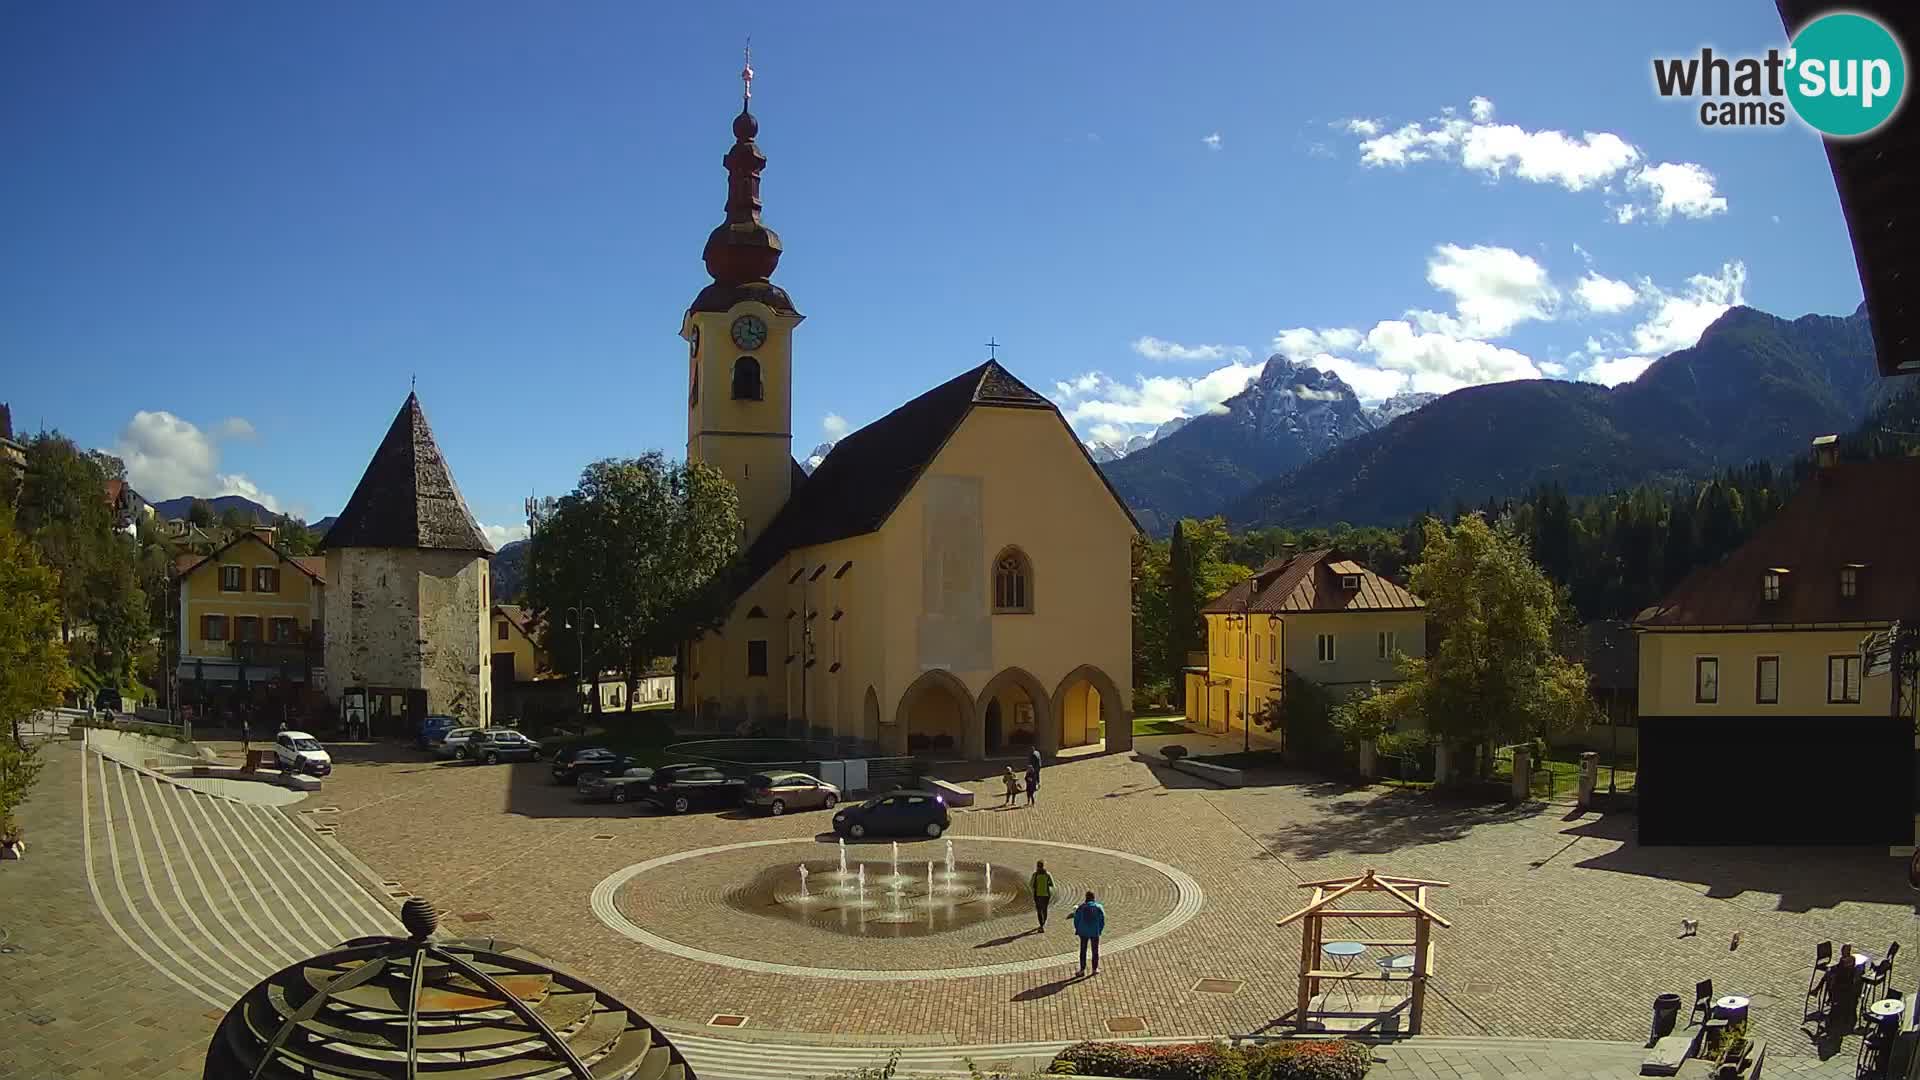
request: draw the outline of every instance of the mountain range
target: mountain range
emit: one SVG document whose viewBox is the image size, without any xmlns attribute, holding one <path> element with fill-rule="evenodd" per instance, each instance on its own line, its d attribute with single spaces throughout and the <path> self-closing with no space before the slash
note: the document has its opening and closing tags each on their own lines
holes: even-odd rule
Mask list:
<svg viewBox="0 0 1920 1080">
<path fill-rule="evenodd" d="M 210 506 L 216 521 L 228 510 L 235 509 L 252 515 L 252 520 L 258 524 L 272 524 L 278 521 L 281 515 L 254 501 L 240 495 L 222 495 L 204 499 Z M 192 505 L 200 497 L 184 496 L 152 503 L 157 518 L 163 521 L 186 518 Z"/>
<path fill-rule="evenodd" d="M 1258 482 L 1197 513 L 1221 513 L 1236 527 L 1275 525 L 1395 524 L 1419 513 L 1523 492 L 1544 483 L 1559 483 L 1570 495 L 1595 494 L 1638 483 L 1677 480 L 1756 460 L 1782 461 L 1804 450 L 1815 435 L 1851 431 L 1870 412 L 1914 381 L 1879 378 L 1864 307 L 1847 317 L 1812 315 L 1789 321 L 1746 307 L 1731 308 L 1705 330 L 1695 346 L 1661 357 L 1635 380 L 1613 387 L 1553 380 L 1528 380 L 1472 387 L 1450 393 L 1373 430 L 1358 432 L 1301 463 L 1270 467 Z M 1273 457 L 1285 461 L 1295 450 L 1288 444 Z M 1180 451 L 1175 438 L 1162 446 Z"/>
</svg>

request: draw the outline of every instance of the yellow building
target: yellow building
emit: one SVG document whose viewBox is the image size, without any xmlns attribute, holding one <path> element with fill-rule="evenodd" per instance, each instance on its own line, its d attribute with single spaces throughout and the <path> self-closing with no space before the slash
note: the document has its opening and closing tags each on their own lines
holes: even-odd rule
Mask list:
<svg viewBox="0 0 1920 1080">
<path fill-rule="evenodd" d="M 1781 510 L 1726 559 L 1696 571 L 1634 621 L 1639 643 L 1639 818 L 1642 843 L 1912 843 L 1915 729 L 1914 656 L 1895 661 L 1878 647 L 1904 619 L 1907 642 L 1920 608 L 1920 458 L 1838 464 L 1830 436 L 1816 441 L 1817 468 Z M 1903 678 L 1909 683 L 1896 717 L 1893 688 Z"/>
<path fill-rule="evenodd" d="M 325 596 L 324 559 L 289 555 L 275 544 L 275 530 L 261 527 L 237 535 L 208 555 L 181 555 L 176 562 L 174 581 L 177 671 L 183 703 L 221 709 L 238 704 L 302 706 L 306 691 L 322 689 Z"/>
<path fill-rule="evenodd" d="M 1426 655 L 1425 604 L 1407 590 L 1329 549 L 1274 559 L 1202 609 L 1207 631 L 1206 663 L 1190 665 L 1187 674 L 1187 719 L 1200 729 L 1224 733 L 1244 730 L 1249 713 L 1255 718 L 1255 734 L 1264 711 L 1283 698 L 1286 671 L 1326 687 L 1337 699 L 1374 685 L 1398 682 L 1397 657 Z"/>
<path fill-rule="evenodd" d="M 944 383 L 840 441 L 809 478 L 791 458 L 794 333 L 802 319 L 786 292 L 769 280 L 781 253 L 780 240 L 760 219 L 758 122 L 744 109 L 733 125 L 726 221 L 709 236 L 704 257 L 713 281 L 695 299 L 681 325 L 689 347 L 688 458 L 722 469 L 739 490 L 751 581 L 725 625 L 684 648 L 678 698 L 718 725 L 854 736 L 896 751 L 953 758 L 1023 753 L 1034 744 L 1046 753 L 1105 740 L 1109 750 L 1131 747 L 1131 543 L 1138 528 L 1057 409 L 992 359 Z"/>
<path fill-rule="evenodd" d="M 497 688 L 500 681 L 514 682 L 529 681 L 548 670 L 547 654 L 536 638 L 538 617 L 520 605 L 496 605 L 492 607 L 491 672 Z"/>
</svg>

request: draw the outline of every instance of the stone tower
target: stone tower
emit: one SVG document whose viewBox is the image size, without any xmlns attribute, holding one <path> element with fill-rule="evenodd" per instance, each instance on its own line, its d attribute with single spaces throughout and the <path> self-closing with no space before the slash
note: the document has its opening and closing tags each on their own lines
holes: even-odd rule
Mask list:
<svg viewBox="0 0 1920 1080">
<path fill-rule="evenodd" d="M 327 589 L 325 657 L 329 697 L 336 702 L 348 688 L 366 689 L 374 734 L 394 734 L 423 714 L 452 714 L 481 727 L 491 722 L 488 626 L 491 548 L 460 494 L 415 395 L 410 393 L 383 439 L 347 505 L 325 536 Z"/>
<path fill-rule="evenodd" d="M 738 491 L 747 544 L 757 538 L 791 496 L 793 486 L 792 431 L 792 331 L 803 319 L 784 290 L 769 281 L 783 251 L 778 235 L 761 221 L 760 177 L 767 160 L 755 143 L 759 123 L 749 110 L 752 68 L 742 71 L 745 88 L 742 112 L 733 120 L 734 145 L 722 160 L 729 177 L 725 221 L 710 233 L 702 256 L 713 282 L 702 289 L 684 316 L 681 335 L 689 344 L 688 460 L 707 463 L 724 472 Z"/>
</svg>

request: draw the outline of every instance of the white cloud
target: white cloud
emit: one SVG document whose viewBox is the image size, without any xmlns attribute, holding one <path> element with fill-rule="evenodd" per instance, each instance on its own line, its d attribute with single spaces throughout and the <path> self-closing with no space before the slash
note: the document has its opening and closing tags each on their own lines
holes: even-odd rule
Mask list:
<svg viewBox="0 0 1920 1080">
<path fill-rule="evenodd" d="M 1771 215 L 1771 222 L 1776 225 L 1780 224 L 1781 220 L 1780 216 L 1776 214 L 1777 215 Z"/>
<path fill-rule="evenodd" d="M 1215 151 L 1219 151 L 1222 147 L 1223 140 L 1220 132 L 1217 131 L 1202 138 L 1201 141 L 1209 150 Z"/>
<path fill-rule="evenodd" d="M 822 420 L 822 429 L 828 441 L 837 441 L 845 436 L 850 429 L 849 422 L 837 413 L 828 413 Z"/>
<path fill-rule="evenodd" d="M 241 418 L 229 418 L 217 424 L 211 433 L 167 411 L 141 411 L 134 413 L 109 451 L 125 461 L 129 483 L 147 499 L 157 501 L 182 496 L 242 495 L 276 512 L 281 505 L 243 474 L 219 472 L 220 456 L 219 441 L 223 438 L 253 438 L 253 425 Z"/>
<path fill-rule="evenodd" d="M 1137 354 L 1148 359 L 1163 361 L 1197 361 L 1204 362 L 1245 361 L 1251 357 L 1250 350 L 1242 346 L 1210 344 L 1188 346 L 1150 336 L 1143 336 L 1132 343 L 1131 347 Z"/>
<path fill-rule="evenodd" d="M 1076 427 L 1086 431 L 1106 431 L 1108 436 L 1138 433 L 1134 429 L 1154 427 L 1178 417 L 1198 415 L 1218 410 L 1224 401 L 1243 390 L 1263 370 L 1263 363 L 1231 363 L 1197 377 L 1135 376 L 1132 384 L 1093 371 L 1057 386 L 1065 403 L 1063 410 Z"/>
<path fill-rule="evenodd" d="M 1381 321 L 1367 334 L 1365 346 L 1382 368 L 1404 373 L 1412 391 L 1444 393 L 1470 385 L 1541 377 L 1541 372 L 1526 354 L 1482 340 L 1441 332 L 1424 332 L 1404 320 Z"/>
<path fill-rule="evenodd" d="M 1653 362 L 1652 358 L 1640 356 L 1623 356 L 1596 361 L 1583 372 L 1580 378 L 1585 381 L 1611 386 L 1631 381 L 1644 372 Z"/>
<path fill-rule="evenodd" d="M 1296 328 L 1282 331 L 1273 338 L 1272 350 L 1298 363 L 1319 354 L 1330 352 L 1347 352 L 1359 348 L 1365 337 L 1357 330 L 1345 328 L 1314 330 L 1306 328 Z"/>
<path fill-rule="evenodd" d="M 1368 402 L 1381 401 L 1407 389 L 1409 380 L 1404 373 L 1386 370 L 1351 359 L 1330 354 L 1320 354 L 1305 361 L 1311 366 L 1337 375 L 1350 386 L 1361 400 Z"/>
<path fill-rule="evenodd" d="M 1653 308 L 1647 318 L 1632 330 L 1633 352 L 1656 357 L 1697 344 L 1701 333 L 1732 306 L 1743 304 L 1747 270 L 1743 262 L 1733 261 L 1723 265 L 1718 274 L 1697 274 L 1689 278 L 1684 288 L 1676 293 L 1666 292 L 1647 279 L 1641 283 L 1642 298 Z"/>
<path fill-rule="evenodd" d="M 527 524 L 523 523 L 508 525 L 481 524 L 481 528 L 487 540 L 497 550 L 509 543 L 526 539 L 529 534 Z"/>
<path fill-rule="evenodd" d="M 1689 218 L 1700 219 L 1727 212 L 1727 199 L 1716 193 L 1716 179 L 1712 172 L 1699 164 L 1666 162 L 1636 170 L 1627 179 L 1628 188 L 1649 192 L 1655 201 L 1650 210 L 1657 220 L 1664 222 L 1676 214 Z"/>
<path fill-rule="evenodd" d="M 1452 296 L 1459 316 L 1457 327 L 1447 317 L 1428 312 L 1419 313 L 1419 321 L 1429 329 L 1446 328 L 1461 337 L 1502 337 L 1519 323 L 1531 320 L 1552 320 L 1561 295 L 1538 260 L 1506 248 L 1487 246 L 1462 247 L 1448 244 L 1439 247 L 1429 261 L 1427 279 L 1434 287 Z"/>
<path fill-rule="evenodd" d="M 1642 202 L 1611 207 L 1622 225 L 1649 214 L 1662 223 L 1677 215 L 1698 219 L 1727 211 L 1727 200 L 1716 193 L 1713 174 L 1700 164 L 1666 162 L 1644 167 L 1645 152 L 1622 136 L 1611 132 L 1583 132 L 1577 136 L 1555 129 L 1530 129 L 1509 123 L 1494 123 L 1494 103 L 1486 97 L 1474 97 L 1464 118 L 1452 107 L 1442 109 L 1439 116 L 1389 129 L 1376 119 L 1354 117 L 1333 126 L 1357 137 L 1361 163 L 1367 167 L 1402 166 L 1429 160 L 1445 160 L 1498 181 L 1509 175 L 1532 182 L 1556 185 L 1572 193 L 1598 188 L 1611 192 L 1615 178 L 1625 180 L 1625 188 L 1642 196 Z"/>
<path fill-rule="evenodd" d="M 1536 365 L 1544 375 L 1553 378 L 1560 378 L 1566 375 L 1569 369 L 1567 365 L 1555 362 L 1542 360 L 1536 361 Z"/>
<path fill-rule="evenodd" d="M 1609 314 L 1621 312 L 1633 306 L 1638 301 L 1638 295 L 1632 285 L 1626 282 L 1606 277 L 1590 270 L 1579 281 L 1574 290 L 1575 295 L 1584 308 L 1598 314 Z"/>
</svg>

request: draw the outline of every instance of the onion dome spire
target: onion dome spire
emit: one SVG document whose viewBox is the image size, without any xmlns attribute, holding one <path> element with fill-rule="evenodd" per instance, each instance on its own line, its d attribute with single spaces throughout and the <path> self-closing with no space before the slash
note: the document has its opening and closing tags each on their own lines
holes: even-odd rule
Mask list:
<svg viewBox="0 0 1920 1080">
<path fill-rule="evenodd" d="M 742 112 L 733 120 L 732 129 L 736 142 L 722 160 L 729 176 L 725 223 L 710 233 L 703 256 L 708 271 L 717 283 L 732 285 L 766 281 L 777 266 L 782 249 L 778 235 L 761 221 L 760 180 L 767 161 L 755 142 L 759 123 L 750 110 L 753 73 L 749 43 L 742 72 L 743 94 Z"/>
</svg>

